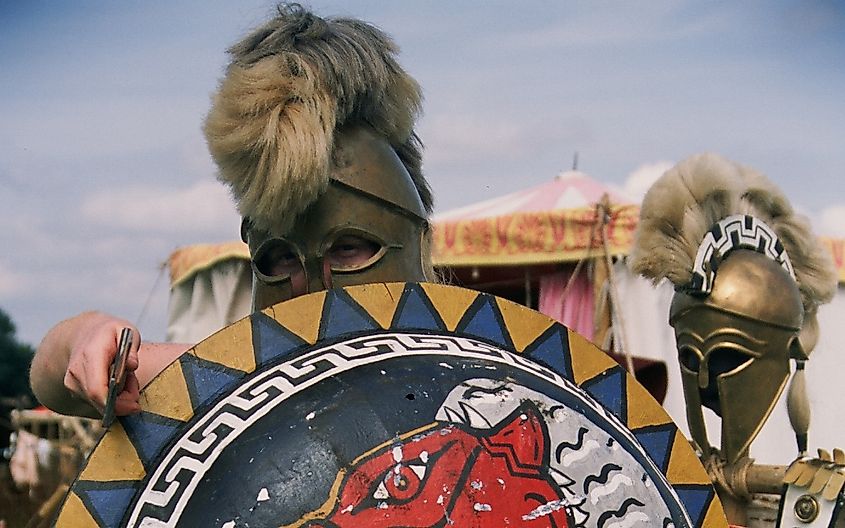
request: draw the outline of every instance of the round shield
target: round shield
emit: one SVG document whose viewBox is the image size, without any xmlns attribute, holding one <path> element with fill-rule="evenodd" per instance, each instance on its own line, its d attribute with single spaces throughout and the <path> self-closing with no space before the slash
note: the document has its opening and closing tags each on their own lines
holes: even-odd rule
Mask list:
<svg viewBox="0 0 845 528">
<path fill-rule="evenodd" d="M 141 392 L 142 413 L 122 418 L 108 430 L 73 486 L 59 514 L 56 526 L 67 527 L 349 527 L 722 527 L 728 525 L 708 477 L 689 444 L 665 412 L 625 370 L 583 338 L 545 316 L 514 303 L 474 291 L 434 284 L 397 283 L 364 285 L 300 297 L 252 315 L 208 338 L 180 357 Z"/>
</svg>

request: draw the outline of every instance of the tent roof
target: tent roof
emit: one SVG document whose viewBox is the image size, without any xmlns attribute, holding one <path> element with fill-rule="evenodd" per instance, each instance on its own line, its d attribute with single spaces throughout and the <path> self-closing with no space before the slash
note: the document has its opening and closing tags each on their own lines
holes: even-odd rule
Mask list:
<svg viewBox="0 0 845 528">
<path fill-rule="evenodd" d="M 830 251 L 833 258 L 834 265 L 837 270 L 840 285 L 845 285 L 845 239 L 840 239 L 824 237 L 820 237 L 821 241 Z"/>
<path fill-rule="evenodd" d="M 560 174 L 550 182 L 434 216 L 434 232 L 433 259 L 437 266 L 507 266 L 564 262 L 600 255 L 603 250 L 600 228 L 600 217 L 596 206 L 607 195 L 609 221 L 607 225 L 608 250 L 612 254 L 624 254 L 631 245 L 638 212 L 637 203 L 614 186 L 602 184 L 581 172 L 569 171 Z"/>
<path fill-rule="evenodd" d="M 239 240 L 215 244 L 195 244 L 178 248 L 170 254 L 167 263 L 170 274 L 171 287 L 176 287 L 180 282 L 188 280 L 201 271 L 212 268 L 219 263 L 231 259 L 239 259 L 249 261 L 249 250 L 247 245 Z"/>
<path fill-rule="evenodd" d="M 576 209 L 595 206 L 606 193 L 612 205 L 633 205 L 637 202 L 615 186 L 598 182 L 583 172 L 575 171 L 567 171 L 559 174 L 552 180 L 538 185 L 502 196 L 435 215 L 434 223 L 497 217 L 521 213 L 529 213 Z"/>
</svg>

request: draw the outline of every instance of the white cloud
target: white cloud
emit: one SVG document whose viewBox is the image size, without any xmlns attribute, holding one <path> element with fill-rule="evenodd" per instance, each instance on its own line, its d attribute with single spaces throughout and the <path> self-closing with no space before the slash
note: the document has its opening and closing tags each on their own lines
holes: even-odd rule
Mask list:
<svg viewBox="0 0 845 528">
<path fill-rule="evenodd" d="M 166 232 L 198 233 L 208 236 L 218 236 L 222 233 L 236 233 L 239 219 L 232 201 L 226 189 L 218 182 L 204 181 L 182 189 L 138 186 L 100 191 L 85 199 L 81 206 L 82 215 L 90 221 L 109 227 Z"/>
<path fill-rule="evenodd" d="M 425 123 L 423 137 L 429 138 L 426 142 L 426 163 L 442 162 L 446 163 L 495 155 L 501 158 L 522 150 L 524 131 L 522 126 L 513 122 L 489 119 L 485 116 L 462 114 L 447 115 L 441 114 L 433 117 Z"/>
<path fill-rule="evenodd" d="M 675 164 L 665 160 L 642 164 L 629 174 L 624 184 L 623 189 L 627 195 L 639 201 L 641 201 L 647 191 L 650 187 L 663 173 Z"/>
<path fill-rule="evenodd" d="M 823 236 L 840 237 L 845 237 L 845 205 L 834 205 L 826 208 L 821 211 L 818 216 L 818 222 L 815 223 L 818 227 L 819 234 Z"/>
<path fill-rule="evenodd" d="M 589 122 L 579 115 L 557 115 L 550 121 L 548 115 L 536 116 L 521 116 L 516 120 L 503 113 L 488 113 L 480 112 L 475 114 L 465 113 L 439 113 L 426 120 L 421 127 L 421 133 L 426 145 L 425 158 L 426 164 L 438 164 L 475 163 L 479 160 L 495 160 L 492 164 L 523 159 L 527 156 L 535 156 L 540 152 L 558 148 L 562 145 L 582 145 L 591 143 L 594 133 Z"/>
</svg>

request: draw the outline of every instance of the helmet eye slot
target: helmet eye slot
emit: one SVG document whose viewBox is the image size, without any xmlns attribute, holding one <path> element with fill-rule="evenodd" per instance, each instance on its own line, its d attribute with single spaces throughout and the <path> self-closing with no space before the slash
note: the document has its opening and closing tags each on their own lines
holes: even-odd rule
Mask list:
<svg viewBox="0 0 845 528">
<path fill-rule="evenodd" d="M 373 263 L 382 256 L 386 247 L 379 241 L 374 240 L 359 233 L 348 232 L 340 234 L 334 238 L 324 251 L 323 257 L 332 271 L 345 272 L 356 271 L 367 267 Z"/>
<path fill-rule="evenodd" d="M 403 249 L 401 244 L 384 242 L 375 235 L 360 229 L 348 227 L 328 234 L 319 249 L 314 249 L 306 255 L 296 243 L 283 238 L 272 238 L 261 243 L 253 256 L 252 265 L 257 277 L 266 283 L 275 283 L 306 275 L 306 268 L 312 269 L 314 261 L 319 263 L 319 267 L 323 268 L 324 282 L 327 288 L 331 280 L 331 273 L 354 273 L 362 271 L 376 264 L 391 249 Z"/>
<path fill-rule="evenodd" d="M 259 247 L 252 261 L 253 268 L 261 278 L 269 282 L 273 282 L 288 279 L 304 270 L 302 258 L 294 245 L 283 239 L 276 238 L 267 241 Z"/>
<path fill-rule="evenodd" d="M 733 347 L 719 347 L 714 349 L 709 353 L 707 362 L 709 371 L 712 379 L 724 374 L 729 373 L 741 367 L 755 358 Z"/>
<path fill-rule="evenodd" d="M 700 367 L 701 360 L 699 355 L 692 347 L 684 346 L 679 349 L 679 361 L 683 368 L 693 373 L 697 373 Z"/>
</svg>

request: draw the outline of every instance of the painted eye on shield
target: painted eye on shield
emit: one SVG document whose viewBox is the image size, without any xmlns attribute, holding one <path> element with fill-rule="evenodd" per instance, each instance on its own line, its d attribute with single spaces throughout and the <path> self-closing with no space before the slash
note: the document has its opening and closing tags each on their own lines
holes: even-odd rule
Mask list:
<svg viewBox="0 0 845 528">
<path fill-rule="evenodd" d="M 389 502 L 393 501 L 401 503 L 410 499 L 420 490 L 421 484 L 425 474 L 426 467 L 422 465 L 399 465 L 390 470 L 385 476 L 373 493 L 373 500 Z"/>
<path fill-rule="evenodd" d="M 291 276 L 302 270 L 302 264 L 298 254 L 291 244 L 281 239 L 275 239 L 266 242 L 257 250 L 253 261 L 253 265 L 257 271 L 267 277 L 283 279 Z"/>
<path fill-rule="evenodd" d="M 413 500 L 422 490 L 425 486 L 426 474 L 428 470 L 427 465 L 418 458 L 408 463 L 401 463 L 392 465 L 388 468 L 381 471 L 371 482 L 369 490 L 352 510 L 353 515 L 361 511 L 373 508 L 383 508 L 391 506 L 399 506 Z"/>
<path fill-rule="evenodd" d="M 333 271 L 344 272 L 358 271 L 375 263 L 384 253 L 386 249 L 381 243 L 357 234 L 343 234 L 334 240 L 324 253 L 323 257 Z"/>
</svg>

